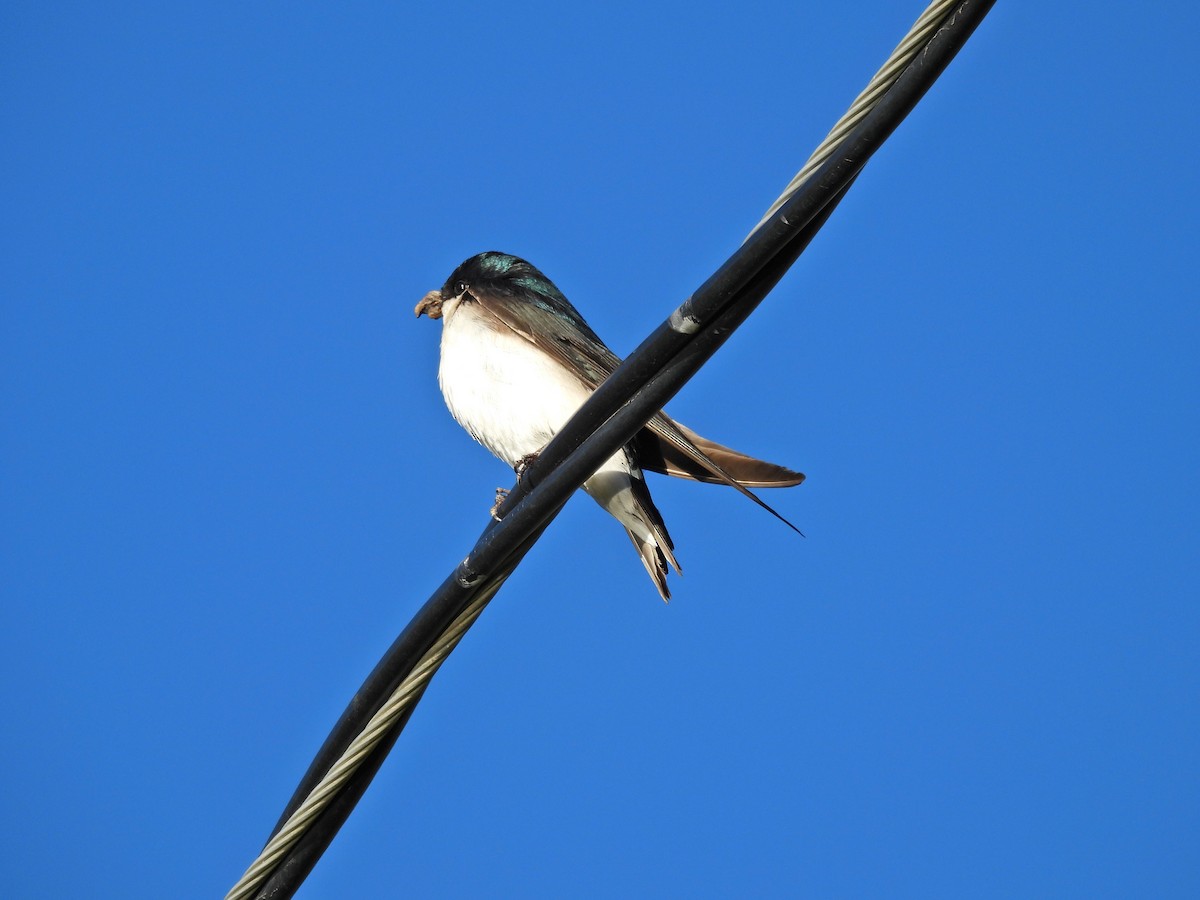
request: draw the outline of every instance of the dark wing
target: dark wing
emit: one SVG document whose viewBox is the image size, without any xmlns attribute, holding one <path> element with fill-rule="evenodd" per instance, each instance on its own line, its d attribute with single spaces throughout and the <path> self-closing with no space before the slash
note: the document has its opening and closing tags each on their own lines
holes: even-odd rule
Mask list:
<svg viewBox="0 0 1200 900">
<path fill-rule="evenodd" d="M 688 435 L 696 435 L 659 412 L 634 439 L 635 453 L 657 440 L 662 467 L 647 466 L 650 470 L 711 483 L 722 483 L 731 486 L 798 533 L 803 534 L 797 527 L 746 487 L 725 468 L 694 443 Z M 739 466 L 748 461 L 776 472 L 788 472 L 786 482 L 780 482 L 775 474 L 767 486 L 785 486 L 799 483 L 805 479 L 802 474 L 751 458 L 700 438 L 711 448 L 717 448 L 732 455 L 732 461 Z M 699 469 L 706 471 L 710 477 L 699 477 L 694 473 Z M 647 430 L 651 434 L 647 440 Z"/>
<path fill-rule="evenodd" d="M 615 370 L 621 360 L 607 348 L 581 318 L 550 310 L 541 305 L 519 297 L 488 293 L 472 287 L 470 296 L 479 309 L 491 315 L 495 322 L 510 330 L 556 359 L 570 371 L 575 372 L 592 391 Z"/>
<path fill-rule="evenodd" d="M 803 475 L 783 467 L 755 459 L 703 438 L 659 412 L 632 441 L 640 465 L 652 471 L 709 483 L 721 483 L 732 487 L 799 533 L 799 529 L 749 490 L 747 486 L 792 486 L 804 481 Z M 609 376 L 621 362 L 583 322 L 519 298 L 471 290 L 473 301 L 502 325 L 544 351 L 575 373 L 593 390 Z"/>
<path fill-rule="evenodd" d="M 679 433 L 707 458 L 721 467 L 740 484 L 747 487 L 789 487 L 803 483 L 805 476 L 788 468 L 752 457 L 705 438 L 663 414 Z M 648 428 L 638 434 L 633 442 L 642 468 L 666 475 L 709 483 L 724 483 L 723 479 L 715 475 L 704 465 L 697 462 L 693 456 L 677 448 L 672 441 L 664 440 Z"/>
</svg>

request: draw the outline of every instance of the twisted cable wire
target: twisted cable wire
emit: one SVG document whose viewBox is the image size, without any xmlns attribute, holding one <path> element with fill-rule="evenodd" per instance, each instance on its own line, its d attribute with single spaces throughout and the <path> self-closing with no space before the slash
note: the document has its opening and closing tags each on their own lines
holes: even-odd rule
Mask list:
<svg viewBox="0 0 1200 900">
<path fill-rule="evenodd" d="M 914 23 L 908 33 L 834 126 L 747 237 L 751 236 L 774 215 L 799 189 L 802 184 L 834 153 L 836 149 L 878 102 L 941 25 L 958 0 L 934 0 Z"/>
<path fill-rule="evenodd" d="M 226 900 L 245 900 L 257 890 L 354 773 L 425 688 L 434 674 L 506 580 L 522 553 L 505 570 L 495 575 L 430 648 L 300 805 L 277 832 L 226 896 Z M 831 157 L 839 145 L 877 104 L 929 40 L 960 0 L 935 0 L 921 15 L 888 59 L 810 157 L 753 231 L 752 235 L 795 195 L 812 173 Z"/>
<path fill-rule="evenodd" d="M 440 637 L 367 724 L 364 729 L 301 805 L 266 845 L 256 859 L 226 895 L 226 900 L 244 900 L 253 894 L 317 816 L 321 813 L 370 752 L 374 749 L 413 699 L 419 694 L 504 582 L 507 577 L 498 579 L 475 599 Z"/>
</svg>

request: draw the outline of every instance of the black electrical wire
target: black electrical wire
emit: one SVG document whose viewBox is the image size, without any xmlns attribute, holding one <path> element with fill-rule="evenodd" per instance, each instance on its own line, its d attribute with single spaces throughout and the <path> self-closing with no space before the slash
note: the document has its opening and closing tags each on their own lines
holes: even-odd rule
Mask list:
<svg viewBox="0 0 1200 900">
<path fill-rule="evenodd" d="M 871 113 L 784 206 L 621 364 L 541 453 L 501 507 L 502 521 L 488 525 L 472 552 L 439 587 L 395 641 L 355 695 L 313 761 L 271 834 L 277 832 L 366 723 L 452 622 L 481 591 L 506 578 L 578 486 L 672 397 L 765 297 L 815 235 L 869 158 L 918 102 L 983 19 L 995 0 L 963 0 Z M 330 804 L 282 859 L 255 897 L 292 897 L 354 807 L 410 717 L 419 696 Z"/>
</svg>

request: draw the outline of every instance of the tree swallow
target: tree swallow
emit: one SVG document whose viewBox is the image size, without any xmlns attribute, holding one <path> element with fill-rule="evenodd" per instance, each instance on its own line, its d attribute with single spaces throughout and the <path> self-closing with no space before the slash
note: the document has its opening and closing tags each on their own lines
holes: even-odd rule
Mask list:
<svg viewBox="0 0 1200 900">
<path fill-rule="evenodd" d="M 416 305 L 415 314 L 443 320 L 438 381 L 450 413 L 482 446 L 520 473 L 621 361 L 601 340 L 557 287 L 533 265 L 512 255 L 491 251 L 469 258 L 454 271 L 440 290 L 431 291 Z M 623 525 L 663 600 L 670 598 L 666 580 L 668 563 L 681 574 L 663 518 L 653 502 L 643 476 L 643 469 L 702 482 L 728 484 L 783 519 L 749 491 L 749 487 L 785 487 L 801 484 L 804 474 L 753 458 L 703 438 L 660 412 L 624 447 L 611 457 L 583 485 L 584 490 Z"/>
</svg>

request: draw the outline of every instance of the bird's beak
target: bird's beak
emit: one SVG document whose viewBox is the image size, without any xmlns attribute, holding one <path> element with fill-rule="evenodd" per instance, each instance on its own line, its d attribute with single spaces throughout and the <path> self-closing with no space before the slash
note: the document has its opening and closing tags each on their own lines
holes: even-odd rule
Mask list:
<svg viewBox="0 0 1200 900">
<path fill-rule="evenodd" d="M 427 315 L 432 319 L 438 319 L 442 317 L 442 312 L 443 298 L 440 290 L 435 290 L 427 293 L 415 307 L 414 312 L 416 316 Z"/>
</svg>

